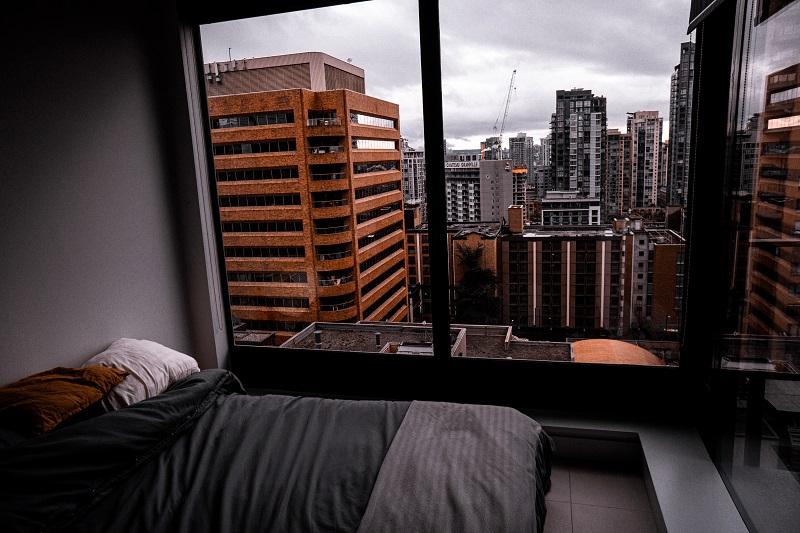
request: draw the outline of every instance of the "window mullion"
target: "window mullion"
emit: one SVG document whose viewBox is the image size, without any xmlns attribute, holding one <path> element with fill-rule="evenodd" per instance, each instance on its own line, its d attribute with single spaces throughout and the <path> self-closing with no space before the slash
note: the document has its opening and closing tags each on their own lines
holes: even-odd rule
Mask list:
<svg viewBox="0 0 800 533">
<path fill-rule="evenodd" d="M 439 10 L 438 1 L 419 0 L 418 5 L 420 31 L 421 73 L 423 100 L 423 116 L 424 126 L 427 202 L 431 206 L 445 206 L 446 196 L 444 177 L 444 144 L 441 69 Z M 428 213 L 428 229 L 430 242 L 431 274 L 431 303 L 434 352 L 436 358 L 440 360 L 450 358 L 450 339 L 449 286 L 447 254 L 446 209 L 430 209 Z"/>
</svg>

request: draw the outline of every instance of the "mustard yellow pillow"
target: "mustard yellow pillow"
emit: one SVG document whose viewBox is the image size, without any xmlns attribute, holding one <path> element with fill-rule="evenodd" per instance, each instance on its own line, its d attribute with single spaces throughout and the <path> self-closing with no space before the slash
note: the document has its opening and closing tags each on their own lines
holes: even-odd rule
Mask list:
<svg viewBox="0 0 800 533">
<path fill-rule="evenodd" d="M 112 388 L 123 380 L 130 372 L 120 369 L 97 366 L 87 366 L 82 368 L 58 367 L 32 375 L 0 388 L 0 422 L 4 428 L 10 428 L 30 436 L 40 435 L 49 431 L 70 417 L 103 398 Z"/>
</svg>

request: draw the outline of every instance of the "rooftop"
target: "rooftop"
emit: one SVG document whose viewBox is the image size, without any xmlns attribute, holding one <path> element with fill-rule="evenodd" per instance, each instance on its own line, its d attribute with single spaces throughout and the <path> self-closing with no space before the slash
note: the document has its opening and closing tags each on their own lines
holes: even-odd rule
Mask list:
<svg viewBox="0 0 800 533">
<path fill-rule="evenodd" d="M 534 238 L 538 237 L 543 238 L 558 237 L 556 238 L 573 237 L 593 237 L 602 236 L 609 237 L 622 235 L 618 232 L 615 232 L 611 226 L 605 225 L 584 226 L 572 225 L 567 225 L 563 226 L 526 226 L 523 231 L 522 237 Z"/>
<path fill-rule="evenodd" d="M 454 238 L 462 237 L 472 233 L 477 233 L 487 237 L 493 238 L 499 235 L 503 225 L 499 222 L 482 222 L 452 222 L 448 223 L 447 228 L 448 233 L 453 233 Z M 412 232 L 423 233 L 428 231 L 428 227 L 427 223 L 423 223 L 415 227 L 407 230 L 407 233 Z"/>
<path fill-rule="evenodd" d="M 282 344 L 282 348 L 341 350 L 365 352 L 401 352 L 423 354 L 427 351 L 420 348 L 432 344 L 432 329 L 430 325 L 411 323 L 361 322 L 355 324 L 316 322 Z M 451 324 L 452 355 L 462 357 L 559 361 L 572 361 L 572 345 L 568 342 L 533 342 L 513 336 L 510 326 Z M 318 339 L 321 346 L 316 345 Z"/>
</svg>

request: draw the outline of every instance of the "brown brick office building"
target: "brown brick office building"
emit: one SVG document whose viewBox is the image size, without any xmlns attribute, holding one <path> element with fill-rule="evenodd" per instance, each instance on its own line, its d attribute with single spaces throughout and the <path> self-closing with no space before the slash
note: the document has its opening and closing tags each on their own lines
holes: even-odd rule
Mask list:
<svg viewBox="0 0 800 533">
<path fill-rule="evenodd" d="M 407 319 L 406 261 L 398 106 L 348 89 L 323 90 L 287 89 L 208 97 L 208 103 L 228 284 L 233 314 L 244 322 L 248 330 L 298 331 L 314 321 L 353 322 L 359 320 L 403 321 Z"/>
</svg>

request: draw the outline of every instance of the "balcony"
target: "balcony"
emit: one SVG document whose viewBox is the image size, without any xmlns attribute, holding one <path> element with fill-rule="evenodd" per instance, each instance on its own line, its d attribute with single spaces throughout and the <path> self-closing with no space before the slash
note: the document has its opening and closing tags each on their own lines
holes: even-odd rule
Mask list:
<svg viewBox="0 0 800 533">
<path fill-rule="evenodd" d="M 309 146 L 310 154 L 319 154 L 338 153 L 344 151 L 343 147 L 339 145 L 324 145 L 320 146 Z"/>
<path fill-rule="evenodd" d="M 307 126 L 311 127 L 322 126 L 338 126 L 342 124 L 341 118 L 311 118 L 307 120 Z"/>
<path fill-rule="evenodd" d="M 312 204 L 313 208 L 327 208 L 347 206 L 349 202 L 347 198 L 342 198 L 340 199 L 334 199 L 314 200 Z"/>
<path fill-rule="evenodd" d="M 355 278 L 351 271 L 344 274 L 340 273 L 328 273 L 320 272 L 319 275 L 318 286 L 323 287 L 339 286 L 354 282 Z"/>
<path fill-rule="evenodd" d="M 338 322 L 351 321 L 357 317 L 358 309 L 354 304 L 350 307 L 337 310 L 320 310 L 320 317 L 322 322 Z"/>
<path fill-rule="evenodd" d="M 314 221 L 315 225 L 315 244 L 319 246 L 322 245 L 345 245 L 351 241 L 351 228 L 347 218 L 333 218 L 331 219 L 318 219 Z"/>
<path fill-rule="evenodd" d="M 312 172 L 311 177 L 312 181 L 328 181 L 345 179 L 346 177 L 345 173 L 341 172 L 317 173 Z"/>
<path fill-rule="evenodd" d="M 318 253 L 318 259 L 321 261 L 331 261 L 335 260 L 344 259 L 352 256 L 352 250 L 345 250 L 343 251 L 328 252 L 322 253 Z"/>
<path fill-rule="evenodd" d="M 345 225 L 324 227 L 316 227 L 314 232 L 318 235 L 325 235 L 345 233 L 349 232 L 350 226 L 346 224 Z"/>
<path fill-rule="evenodd" d="M 343 301 L 332 303 L 321 303 L 325 300 L 320 298 L 320 311 L 324 312 L 339 311 L 355 307 L 355 299 L 351 293 L 350 299 Z"/>
</svg>

